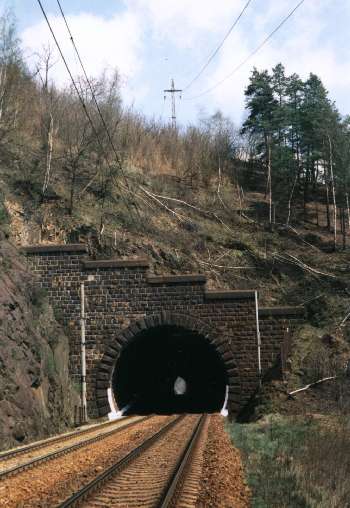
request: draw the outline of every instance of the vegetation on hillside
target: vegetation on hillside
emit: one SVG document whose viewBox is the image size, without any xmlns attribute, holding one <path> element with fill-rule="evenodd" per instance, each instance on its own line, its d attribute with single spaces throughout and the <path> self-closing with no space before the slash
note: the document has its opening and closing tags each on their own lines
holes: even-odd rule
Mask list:
<svg viewBox="0 0 350 508">
<path fill-rule="evenodd" d="M 2 176 L 11 190 L 26 197 L 37 212 L 35 220 L 45 230 L 45 205 L 55 203 L 61 215 L 68 216 L 68 228 L 82 212 L 80 203 L 95 202 L 94 226 L 100 236 L 110 234 L 109 217 L 115 212 L 120 222 L 129 225 L 138 224 L 145 209 L 167 210 L 177 221 L 184 220 L 183 214 L 176 214 L 173 208 L 182 204 L 169 198 L 187 197 L 190 205 L 196 205 L 199 188 L 209 192 L 214 188 L 221 212 L 244 216 L 244 208 L 251 208 L 250 191 L 263 193 L 262 203 L 254 203 L 254 216 L 271 225 L 276 222 L 291 226 L 303 221 L 312 221 L 333 233 L 333 244 L 338 244 L 337 228 L 345 244 L 349 220 L 348 193 L 348 166 L 350 154 L 349 119 L 341 117 L 319 78 L 312 74 L 304 81 L 294 74 L 289 77 L 280 63 L 271 72 L 254 69 L 245 92 L 248 116 L 240 130 L 219 111 L 210 117 L 202 118 L 195 124 L 176 130 L 156 119 L 147 119 L 132 109 L 123 107 L 118 72 L 103 75 L 96 79 L 76 78 L 80 99 L 72 83 L 64 89 L 57 89 L 50 76 L 56 59 L 52 47 L 44 47 L 30 70 L 26 64 L 11 14 L 7 13 L 0 19 L 0 139 Z M 170 191 L 167 197 L 158 196 L 164 191 Z M 220 193 L 226 191 L 227 197 L 226 202 Z"/>
<path fill-rule="evenodd" d="M 247 119 L 239 129 L 221 112 L 198 120 L 197 124 L 175 130 L 158 120 L 146 118 L 122 104 L 118 71 L 90 80 L 76 76 L 80 100 L 73 86 L 58 89 L 50 77 L 56 57 L 50 47 L 43 48 L 35 66 L 27 67 L 10 13 L 0 19 L 0 181 L 4 191 L 6 214 L 11 218 L 11 235 L 19 243 L 86 241 L 92 255 L 98 257 L 148 255 L 155 273 L 206 272 L 211 287 L 258 288 L 262 304 L 305 305 L 309 322 L 313 325 L 311 341 L 317 350 L 325 333 L 339 341 L 339 358 L 344 365 L 348 349 L 347 329 L 349 285 L 347 239 L 349 228 L 348 192 L 348 161 L 350 152 L 349 121 L 340 115 L 319 78 L 312 74 L 305 80 L 287 75 L 282 65 L 277 65 L 271 72 L 253 70 L 246 92 Z M 301 373 L 289 381 L 299 387 L 305 376 Z M 102 121 L 95 100 L 103 117 Z"/>
<path fill-rule="evenodd" d="M 231 429 L 235 443 L 241 448 L 256 507 L 292 506 L 309 507 L 347 506 L 350 438 L 344 415 L 349 413 L 348 389 L 350 293 L 348 238 L 350 226 L 349 198 L 350 122 L 338 112 L 319 77 L 311 73 L 305 80 L 294 74 L 289 76 L 281 63 L 270 71 L 254 69 L 245 91 L 247 114 L 244 124 L 238 127 L 220 111 L 191 125 L 174 130 L 159 120 L 147 118 L 122 104 L 119 72 L 90 79 L 76 77 L 80 100 L 72 84 L 63 89 L 55 86 L 50 74 L 56 58 L 51 47 L 43 48 L 34 66 L 28 67 L 24 58 L 13 18 L 9 12 L 0 21 L 0 227 L 18 243 L 87 241 L 92 257 L 148 255 L 155 273 L 206 272 L 211 287 L 258 288 L 260 301 L 264 305 L 304 305 L 308 322 L 296 336 L 285 379 L 264 384 L 256 399 L 254 417 L 269 413 L 283 413 L 253 425 L 234 425 Z M 335 381 L 288 399 L 287 392 L 327 376 L 335 376 Z M 323 420 L 306 416 L 306 412 L 332 414 L 332 418 Z M 96 108 L 95 98 L 98 103 L 106 129 Z M 292 419 L 286 416 L 303 415 Z"/>
<path fill-rule="evenodd" d="M 345 222 L 349 220 L 349 205 L 348 201 L 350 142 L 349 117 L 342 118 L 331 100 L 319 77 L 311 73 L 308 79 L 304 81 L 296 74 L 287 77 L 283 65 L 279 64 L 271 72 L 254 70 L 245 93 L 249 115 L 241 129 L 252 137 L 253 148 L 251 156 L 255 164 L 261 163 L 267 175 L 266 192 L 269 197 L 269 222 L 273 222 L 274 204 L 283 210 L 283 220 L 287 224 L 296 219 L 294 211 L 298 204 L 302 206 L 304 222 L 310 219 L 307 203 L 316 202 L 313 214 L 319 224 L 319 203 L 325 203 L 327 228 L 334 231 L 334 248 L 337 240 L 336 229 L 339 220 L 345 237 Z M 337 215 L 337 204 L 340 210 Z"/>
<path fill-rule="evenodd" d="M 235 444 L 240 448 L 247 475 L 247 480 L 253 496 L 252 503 L 253 508 L 338 508 L 348 506 L 350 463 L 349 459 L 350 445 L 350 434 L 346 417 L 330 420 L 310 416 L 306 418 L 282 418 L 278 416 L 271 416 L 258 423 L 247 425 L 229 424 L 228 429 Z"/>
</svg>

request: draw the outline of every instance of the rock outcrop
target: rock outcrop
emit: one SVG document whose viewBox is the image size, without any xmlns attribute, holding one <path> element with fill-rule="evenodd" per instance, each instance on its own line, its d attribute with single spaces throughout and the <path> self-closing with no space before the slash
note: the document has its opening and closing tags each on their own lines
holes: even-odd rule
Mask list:
<svg viewBox="0 0 350 508">
<path fill-rule="evenodd" d="M 63 329 L 58 324 L 43 292 L 35 288 L 33 282 L 17 249 L 9 243 L 4 234 L 0 231 L 0 410 L 0 450 L 4 449 L 58 432 L 72 424 L 73 407 L 77 402 L 78 394 L 69 381 L 68 366 L 69 345 Z"/>
</svg>

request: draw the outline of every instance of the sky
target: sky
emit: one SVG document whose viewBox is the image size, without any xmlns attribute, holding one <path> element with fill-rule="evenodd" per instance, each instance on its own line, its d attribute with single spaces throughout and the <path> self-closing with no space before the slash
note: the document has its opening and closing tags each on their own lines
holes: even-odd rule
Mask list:
<svg viewBox="0 0 350 508">
<path fill-rule="evenodd" d="M 347 33 L 350 22 L 350 0 L 306 0 L 269 43 L 225 83 L 199 98 L 194 98 L 227 75 L 254 50 L 293 8 L 299 0 L 252 0 L 238 24 L 202 76 L 187 89 L 187 86 L 220 42 L 245 4 L 245 0 L 60 0 L 89 76 L 97 76 L 105 70 L 112 73 L 117 67 L 121 76 L 121 90 L 124 103 L 149 117 L 162 118 L 165 122 L 170 118 L 171 105 L 169 97 L 164 101 L 164 89 L 170 87 L 170 79 L 174 78 L 176 88 L 186 89 L 176 104 L 178 121 L 182 125 L 194 123 L 202 116 L 212 115 L 219 109 L 239 125 L 244 118 L 244 91 L 253 67 L 270 69 L 280 61 L 285 65 L 287 74 L 297 73 L 304 79 L 311 72 L 319 75 L 342 114 L 350 113 L 350 41 Z M 36 0 L 0 0 L 0 11 L 11 6 L 17 19 L 18 30 L 26 56 L 31 66 L 35 65 L 38 54 L 47 43 L 54 47 L 52 38 Z M 41 0 L 74 76 L 79 76 L 81 72 L 58 8 L 56 0 Z M 66 71 L 57 56 L 57 62 L 51 70 L 51 76 L 58 86 L 64 86 L 70 81 Z"/>
</svg>

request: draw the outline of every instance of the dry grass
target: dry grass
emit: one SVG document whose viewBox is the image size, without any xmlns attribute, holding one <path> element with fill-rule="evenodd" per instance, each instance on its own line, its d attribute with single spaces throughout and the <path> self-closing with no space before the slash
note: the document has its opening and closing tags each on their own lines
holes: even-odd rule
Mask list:
<svg viewBox="0 0 350 508">
<path fill-rule="evenodd" d="M 245 466 L 248 482 L 253 494 L 252 507 L 257 508 L 343 508 L 349 506 L 350 484 L 350 430 L 347 418 L 335 419 L 323 421 L 312 418 L 283 418 L 275 416 L 266 419 L 261 423 L 243 425 L 233 424 L 229 428 L 234 444 L 240 448 Z"/>
</svg>

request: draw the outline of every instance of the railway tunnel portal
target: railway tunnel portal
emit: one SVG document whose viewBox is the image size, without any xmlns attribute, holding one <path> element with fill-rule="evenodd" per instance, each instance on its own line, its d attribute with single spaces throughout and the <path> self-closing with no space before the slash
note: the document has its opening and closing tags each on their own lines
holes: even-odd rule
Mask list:
<svg viewBox="0 0 350 508">
<path fill-rule="evenodd" d="M 303 309 L 291 307 L 258 308 L 257 292 L 252 290 L 207 290 L 205 274 L 193 274 L 157 276 L 150 273 L 148 259 L 90 260 L 85 244 L 28 246 L 23 248 L 38 285 L 46 290 L 53 305 L 59 312 L 61 322 L 69 330 L 70 344 L 70 372 L 79 384 L 81 368 L 81 287 L 84 287 L 85 316 L 88 411 L 90 417 L 107 415 L 111 409 L 108 392 L 112 393 L 117 407 L 131 413 L 145 414 L 150 413 L 208 412 L 220 411 L 226 400 L 229 413 L 233 415 L 243 409 L 258 386 L 261 377 L 278 364 L 286 330 L 292 330 L 302 319 Z"/>
<path fill-rule="evenodd" d="M 227 369 L 219 353 L 211 342 L 197 332 L 181 326 L 168 324 L 147 329 L 137 334 L 134 338 L 121 352 L 115 364 L 112 377 L 112 387 L 115 399 L 119 408 L 125 408 L 125 414 L 174 413 L 203 413 L 218 412 L 224 407 L 228 382 Z"/>
</svg>

